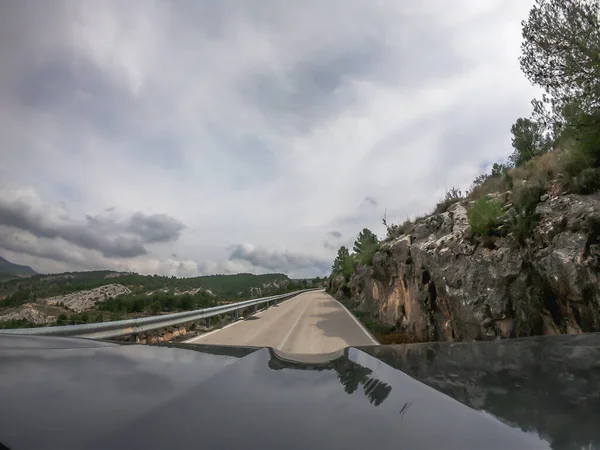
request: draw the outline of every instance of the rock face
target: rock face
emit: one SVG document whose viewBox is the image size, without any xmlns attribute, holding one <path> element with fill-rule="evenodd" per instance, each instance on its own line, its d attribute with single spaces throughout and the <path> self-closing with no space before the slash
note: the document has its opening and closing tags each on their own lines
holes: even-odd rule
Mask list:
<svg viewBox="0 0 600 450">
<path fill-rule="evenodd" d="M 548 334 L 600 331 L 600 196 L 567 195 L 547 199 L 536 207 L 540 218 L 532 236 L 524 245 L 518 246 L 509 238 L 498 238 L 484 246 L 482 242 L 473 238 L 467 218 L 465 205 L 458 203 L 451 206 L 447 212 L 429 216 L 414 227 L 412 232 L 385 243 L 374 257 L 373 267 L 359 267 L 350 280 L 351 297 L 356 307 L 372 314 L 377 321 L 390 325 L 423 341 L 493 339 Z M 340 291 L 339 280 L 331 280 L 330 289 L 334 294 Z"/>
<path fill-rule="evenodd" d="M 17 310 L 0 316 L 0 322 L 4 322 L 12 320 L 24 320 L 37 325 L 53 322 L 56 318 L 54 316 L 48 315 L 43 312 L 36 309 L 34 305 L 30 304 L 24 304 Z"/>
<path fill-rule="evenodd" d="M 266 296 L 270 293 L 276 290 L 289 284 L 289 280 L 282 280 L 280 281 L 275 281 L 264 283 L 260 286 L 250 288 L 249 293 L 251 297 L 259 297 Z"/>
<path fill-rule="evenodd" d="M 130 289 L 120 284 L 109 284 L 94 289 L 81 291 L 73 293 L 40 300 L 50 305 L 57 305 L 62 304 L 67 308 L 76 312 L 81 312 L 92 309 L 96 303 L 103 301 L 111 297 L 116 297 L 120 295 L 132 293 Z"/>
</svg>

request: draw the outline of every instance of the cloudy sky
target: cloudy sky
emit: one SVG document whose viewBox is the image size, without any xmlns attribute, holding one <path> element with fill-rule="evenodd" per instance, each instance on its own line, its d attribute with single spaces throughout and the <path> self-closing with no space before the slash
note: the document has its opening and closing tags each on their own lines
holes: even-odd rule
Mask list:
<svg viewBox="0 0 600 450">
<path fill-rule="evenodd" d="M 429 210 L 450 186 L 468 187 L 475 176 L 510 153 L 510 126 L 518 116 L 528 116 L 535 92 L 519 70 L 520 25 L 533 2 L 528 0 L 428 0 L 420 2 L 349 0 L 311 0 L 293 3 L 267 0 L 195 1 L 0 1 L 0 256 L 43 272 L 104 268 L 184 276 L 213 273 L 281 271 L 295 277 L 325 275 L 340 244 L 350 244 L 364 226 L 382 235 L 384 210 L 392 223 Z"/>
</svg>

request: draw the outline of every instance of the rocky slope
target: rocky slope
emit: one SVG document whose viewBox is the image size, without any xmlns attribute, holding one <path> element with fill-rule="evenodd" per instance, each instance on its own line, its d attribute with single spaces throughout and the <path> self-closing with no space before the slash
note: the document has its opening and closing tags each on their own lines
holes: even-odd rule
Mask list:
<svg viewBox="0 0 600 450">
<path fill-rule="evenodd" d="M 48 298 L 41 301 L 49 305 L 60 305 L 76 312 L 81 312 L 93 309 L 96 303 L 125 294 L 131 293 L 131 289 L 119 284 L 109 284 L 94 289 L 86 290 L 64 295 Z"/>
<path fill-rule="evenodd" d="M 27 303 L 14 310 L 4 314 L 0 314 L 0 323 L 14 320 L 31 322 L 31 324 L 40 325 L 52 322 L 56 319 L 56 317 L 39 310 L 34 304 Z"/>
<path fill-rule="evenodd" d="M 600 196 L 557 195 L 553 197 L 544 195 L 536 210 L 540 219 L 526 245 L 517 245 L 510 237 L 498 238 L 486 243 L 473 237 L 467 218 L 468 203 L 460 202 L 451 206 L 447 212 L 426 217 L 408 233 L 382 244 L 373 261 L 373 267 L 358 267 L 345 288 L 343 277 L 330 280 L 329 291 L 338 296 L 349 294 L 356 308 L 370 313 L 378 322 L 395 326 L 396 330 L 422 341 L 492 339 L 548 334 L 600 331 Z"/>
</svg>

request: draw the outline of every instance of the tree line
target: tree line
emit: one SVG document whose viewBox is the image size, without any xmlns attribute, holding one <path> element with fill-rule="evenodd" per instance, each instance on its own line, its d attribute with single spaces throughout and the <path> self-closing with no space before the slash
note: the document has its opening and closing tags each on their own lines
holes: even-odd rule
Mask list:
<svg viewBox="0 0 600 450">
<path fill-rule="evenodd" d="M 588 192 L 580 184 L 594 178 L 600 178 L 600 2 L 596 0 L 537 0 L 527 19 L 522 22 L 522 53 L 519 59 L 522 71 L 533 85 L 543 88 L 544 93 L 540 99 L 532 99 L 532 115 L 527 118 L 518 118 L 511 128 L 513 152 L 505 163 L 495 163 L 490 173 L 482 175 L 475 180 L 475 186 L 480 185 L 488 179 L 505 175 L 508 169 L 522 167 L 534 158 L 555 150 L 563 151 L 561 164 L 555 168 L 564 176 L 567 187 L 584 194 Z M 600 190 L 600 183 L 591 187 L 591 191 Z"/>
<path fill-rule="evenodd" d="M 378 250 L 380 243 L 375 233 L 365 227 L 357 236 L 352 249 L 352 253 L 344 246 L 340 247 L 331 269 L 333 277 L 342 274 L 347 282 L 358 265 L 370 266 L 373 262 L 373 257 Z"/>
</svg>

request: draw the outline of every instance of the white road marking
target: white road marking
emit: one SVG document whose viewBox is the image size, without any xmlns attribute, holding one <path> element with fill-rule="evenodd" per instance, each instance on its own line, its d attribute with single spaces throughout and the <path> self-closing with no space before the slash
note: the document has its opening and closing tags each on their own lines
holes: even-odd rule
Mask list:
<svg viewBox="0 0 600 450">
<path fill-rule="evenodd" d="M 334 298 L 332 297 L 331 297 L 334 301 L 338 303 L 348 314 L 357 324 L 373 343 L 375 345 L 380 345 L 380 344 L 374 337 L 358 319 L 340 302 Z"/>
<path fill-rule="evenodd" d="M 306 302 L 307 304 L 300 315 L 298 315 L 298 316 L 292 327 L 291 327 L 286 335 L 283 340 L 277 348 L 282 349 L 285 343 L 289 338 L 292 332 L 298 324 L 301 319 L 303 318 L 304 314 L 308 308 L 313 299 L 311 298 Z"/>
<path fill-rule="evenodd" d="M 231 327 L 243 321 L 238 320 L 236 321 L 216 330 L 206 333 L 200 335 L 185 341 L 182 342 L 184 343 L 192 343 L 200 339 L 211 335 L 223 330 Z"/>
<path fill-rule="evenodd" d="M 182 342 L 183 343 L 193 343 L 201 339 L 233 326 L 241 322 L 244 322 L 244 320 L 237 320 L 223 327 L 210 332 L 204 333 L 200 335 L 190 339 Z M 267 308 L 260 311 L 252 316 L 257 316 L 266 312 L 271 308 Z M 297 297 L 297 295 L 289 299 L 283 301 L 278 304 L 280 304 Z"/>
</svg>

